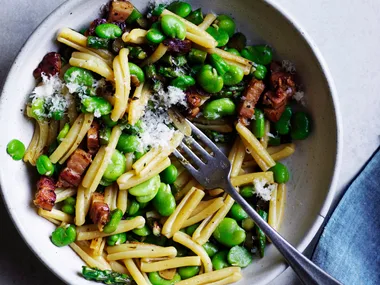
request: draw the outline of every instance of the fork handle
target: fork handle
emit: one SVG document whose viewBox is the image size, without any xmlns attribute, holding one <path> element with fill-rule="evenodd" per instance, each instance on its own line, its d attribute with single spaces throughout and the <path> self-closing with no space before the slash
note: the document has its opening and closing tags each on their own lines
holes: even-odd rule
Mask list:
<svg viewBox="0 0 380 285">
<path fill-rule="evenodd" d="M 342 284 L 324 271 L 307 258 L 290 244 L 265 221 L 235 189 L 230 182 L 224 188 L 229 195 L 239 204 L 254 221 L 276 247 L 296 273 L 300 279 L 305 284 L 318 284 L 329 285 Z"/>
</svg>

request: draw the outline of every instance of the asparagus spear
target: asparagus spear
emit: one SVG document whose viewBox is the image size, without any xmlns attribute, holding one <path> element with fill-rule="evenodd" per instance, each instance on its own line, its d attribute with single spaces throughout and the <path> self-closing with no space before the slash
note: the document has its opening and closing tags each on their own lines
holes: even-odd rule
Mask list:
<svg viewBox="0 0 380 285">
<path fill-rule="evenodd" d="M 83 265 L 82 270 L 82 274 L 85 279 L 90 280 L 103 282 L 104 284 L 123 285 L 127 284 L 128 285 L 132 285 L 136 284 L 131 277 L 125 274 L 118 273 L 110 270 L 100 270 L 96 268 L 91 268 Z"/>
<path fill-rule="evenodd" d="M 266 237 L 263 231 L 256 225 L 256 231 L 259 241 L 258 239 L 259 245 L 259 249 L 260 257 L 264 257 L 264 253 L 266 244 Z M 267 216 L 268 216 L 266 212 L 260 209 L 258 212 L 261 217 L 266 221 L 267 221 Z"/>
</svg>

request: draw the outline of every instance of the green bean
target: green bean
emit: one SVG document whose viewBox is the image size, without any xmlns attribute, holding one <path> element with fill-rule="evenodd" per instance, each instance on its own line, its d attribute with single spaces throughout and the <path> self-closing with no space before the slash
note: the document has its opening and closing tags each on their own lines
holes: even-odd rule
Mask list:
<svg viewBox="0 0 380 285">
<path fill-rule="evenodd" d="M 41 175 L 49 176 L 49 177 L 53 175 L 54 171 L 54 167 L 48 156 L 44 155 L 40 155 L 42 156 L 39 156 L 36 162 L 36 165 L 38 173 Z"/>
<path fill-rule="evenodd" d="M 109 114 L 112 110 L 112 106 L 107 100 L 102 97 L 87 97 L 83 99 L 82 99 L 81 103 L 82 103 L 81 107 L 81 111 L 84 113 L 94 113 L 101 116 Z"/>
<path fill-rule="evenodd" d="M 87 39 L 87 46 L 91 48 L 100 49 L 108 49 L 110 43 L 110 39 L 106 39 L 98 37 L 92 36 L 88 36 Z"/>
<path fill-rule="evenodd" d="M 268 170 L 273 172 L 274 180 L 276 183 L 280 183 L 279 184 L 288 182 L 289 180 L 290 175 L 288 170 L 286 166 L 279 162 L 277 162 L 276 165 Z"/>
<path fill-rule="evenodd" d="M 239 204 L 235 203 L 234 203 L 229 212 L 229 216 L 235 220 L 239 222 L 248 217 L 248 215 Z"/>
<path fill-rule="evenodd" d="M 206 242 L 207 243 L 203 244 L 203 247 L 207 253 L 210 258 L 211 256 L 211 258 L 219 251 L 218 247 L 214 244 L 210 242 Z"/>
<path fill-rule="evenodd" d="M 108 223 L 104 226 L 103 231 L 105 233 L 110 233 L 114 232 L 117 228 L 123 216 L 123 212 L 119 209 L 116 209 L 111 212 L 111 217 Z"/>
<path fill-rule="evenodd" d="M 162 66 L 161 66 L 157 72 L 165 77 L 172 78 L 177 78 L 177 77 L 185 75 L 185 71 L 181 68 L 166 67 Z"/>
<path fill-rule="evenodd" d="M 95 29 L 95 32 L 98 37 L 106 39 L 114 39 L 119 37 L 122 35 L 122 31 L 120 27 L 114 24 L 110 23 L 99 24 Z"/>
<path fill-rule="evenodd" d="M 51 239 L 54 245 L 58 247 L 62 247 L 68 245 L 76 240 L 76 229 L 74 225 L 68 225 L 64 227 L 59 227 L 54 231 L 53 231 Z"/>
<path fill-rule="evenodd" d="M 195 81 L 193 77 L 186 75 L 182 75 L 184 76 L 180 76 L 174 79 L 170 82 L 170 86 L 173 86 L 178 88 L 182 90 L 185 90 L 190 87 L 194 85 L 195 85 Z"/>
<path fill-rule="evenodd" d="M 140 140 L 138 136 L 136 135 L 132 135 L 124 134 L 123 132 L 119 138 L 116 148 L 118 150 L 124 153 L 129 153 L 134 152 L 138 150 L 140 146 Z"/>
<path fill-rule="evenodd" d="M 292 128 L 291 131 L 291 135 L 292 139 L 297 140 L 301 140 L 305 139 L 309 136 L 310 132 L 310 125 L 311 125 L 309 116 L 306 113 L 302 112 L 297 112 L 292 116 L 291 123 Z"/>
<path fill-rule="evenodd" d="M 160 63 L 163 63 L 170 66 L 175 66 L 179 67 L 183 66 L 187 64 L 187 60 L 185 56 L 181 55 L 177 56 L 169 55 L 171 54 L 166 54 L 160 59 Z"/>
<path fill-rule="evenodd" d="M 230 37 L 234 34 L 236 26 L 236 25 L 233 19 L 230 17 L 226 15 L 219 15 L 216 19 L 214 23 L 215 24 L 221 29 L 225 31 L 228 35 Z"/>
<path fill-rule="evenodd" d="M 252 123 L 252 132 L 258 140 L 259 139 L 265 136 L 265 119 L 263 111 L 257 108 L 255 108 L 254 119 Z"/>
<path fill-rule="evenodd" d="M 127 239 L 127 235 L 124 231 L 124 233 L 121 233 L 113 235 L 107 237 L 107 244 L 110 246 L 119 245 L 125 243 Z"/>
<path fill-rule="evenodd" d="M 175 275 L 172 280 L 167 280 L 161 277 L 160 276 L 158 272 L 150 272 L 148 276 L 150 281 L 152 284 L 153 285 L 172 285 L 180 281 L 181 281 L 181 277 L 177 272 Z"/>
<path fill-rule="evenodd" d="M 111 128 L 107 127 L 104 127 L 99 130 L 99 134 L 100 144 L 103 145 L 108 145 L 111 134 Z"/>
<path fill-rule="evenodd" d="M 240 56 L 240 53 L 244 48 L 246 46 L 247 40 L 244 34 L 243 34 L 239 32 L 237 33 L 235 33 L 230 39 L 227 45 L 229 47 L 227 48 L 232 48 L 237 50 L 238 51 Z"/>
<path fill-rule="evenodd" d="M 160 173 L 160 177 L 162 182 L 167 184 L 171 184 L 174 183 L 178 176 L 178 171 L 175 165 L 172 164 L 165 169 L 165 170 Z"/>
<path fill-rule="evenodd" d="M 126 159 L 124 155 L 120 152 L 117 150 L 115 150 L 111 157 L 111 161 L 109 162 L 105 171 L 102 178 L 107 182 L 112 182 L 117 180 L 126 170 Z"/>
<path fill-rule="evenodd" d="M 186 21 L 187 20 L 196 25 L 198 25 L 202 23 L 204 19 L 203 16 L 203 14 L 201 8 L 198 9 L 193 11 L 186 17 Z"/>
<path fill-rule="evenodd" d="M 230 218 L 224 218 L 213 233 L 213 237 L 220 243 L 228 247 L 233 247 L 233 246 L 241 244 L 244 240 L 246 236 L 245 231 L 241 228 L 239 226 L 235 220 Z"/>
<path fill-rule="evenodd" d="M 275 129 L 279 134 L 284 135 L 288 134 L 290 131 L 290 127 L 291 123 L 290 123 L 292 115 L 292 110 L 290 106 L 286 106 L 286 107 L 279 120 L 275 123 L 274 124 Z"/>
<path fill-rule="evenodd" d="M 216 93 L 222 90 L 224 82 L 222 77 L 218 75 L 217 71 L 210 65 L 204 65 L 198 73 L 197 76 L 197 81 L 200 86 L 206 91 L 210 93 Z"/>
<path fill-rule="evenodd" d="M 241 246 L 233 246 L 229 251 L 227 257 L 227 259 L 230 265 L 234 266 L 238 266 L 243 268 L 248 266 L 253 261 L 252 256 L 250 252 L 245 248 Z"/>
<path fill-rule="evenodd" d="M 227 44 L 229 40 L 229 38 L 228 34 L 225 30 L 221 29 L 217 29 L 214 27 L 210 27 L 206 29 L 206 32 L 210 34 L 217 42 L 217 47 L 221 47 Z"/>
<path fill-rule="evenodd" d="M 91 268 L 86 266 L 82 266 L 82 275 L 85 279 L 103 282 L 105 284 L 116 284 L 120 285 L 122 284 L 127 285 L 131 285 L 135 284 L 135 283 L 131 277 L 126 274 L 124 274 L 116 272 L 109 270 L 102 270 L 95 268 Z"/>
<path fill-rule="evenodd" d="M 144 67 L 144 71 L 147 78 L 153 80 L 151 79 L 156 79 L 157 77 L 157 73 L 156 66 L 152 64 L 150 65 L 148 65 Z"/>
<path fill-rule="evenodd" d="M 262 230 L 256 225 L 256 231 L 259 241 L 258 239 L 259 245 L 259 253 L 261 257 L 264 257 L 265 248 L 266 244 L 266 236 Z M 267 220 L 267 213 L 264 211 L 260 209 L 259 211 L 258 209 L 258 213 L 266 222 Z"/>
<path fill-rule="evenodd" d="M 32 101 L 31 110 L 32 115 L 36 120 L 40 121 L 43 120 L 46 115 L 45 102 L 46 101 L 42 98 L 36 98 Z"/>
<path fill-rule="evenodd" d="M 181 20 L 174 16 L 170 15 L 164 15 L 161 19 L 161 26 L 162 30 L 168 37 L 181 39 L 181 40 L 185 39 L 186 33 L 186 29 L 185 25 Z"/>
<path fill-rule="evenodd" d="M 224 250 L 217 253 L 213 256 L 212 261 L 213 269 L 215 270 L 219 270 L 224 268 L 229 267 L 229 265 L 227 259 L 228 251 L 226 250 Z"/>
<path fill-rule="evenodd" d="M 207 103 L 204 108 L 203 111 L 204 117 L 209 120 L 215 120 L 221 118 L 221 117 L 235 114 L 235 111 L 236 107 L 234 103 L 231 99 L 227 98 L 220 98 L 222 99 L 217 99 Z"/>
<path fill-rule="evenodd" d="M 196 275 L 200 272 L 200 267 L 198 266 L 187 266 L 185 267 L 181 267 L 178 269 L 178 273 L 181 277 L 182 280 L 188 279 Z"/>
<path fill-rule="evenodd" d="M 133 82 L 135 86 L 138 86 L 145 81 L 145 76 L 143 70 L 137 65 L 131 62 L 128 62 L 129 67 L 132 81 L 132 84 Z"/>
<path fill-rule="evenodd" d="M 168 6 L 167 7 L 168 10 L 174 13 L 183 18 L 188 17 L 192 10 L 191 4 L 181 1 L 176 1 L 174 2 L 173 2 Z"/>
<path fill-rule="evenodd" d="M 65 123 L 64 127 L 62 129 L 59 133 L 57 137 L 57 141 L 60 142 L 64 141 L 63 140 L 67 135 L 70 129 L 70 125 L 67 123 Z"/>
<path fill-rule="evenodd" d="M 161 216 L 170 216 L 174 211 L 176 207 L 176 202 L 174 197 L 171 191 L 170 186 L 163 183 L 161 183 L 158 191 L 153 200 L 153 205 L 154 207 L 158 212 Z"/>
<path fill-rule="evenodd" d="M 20 141 L 16 139 L 12 139 L 7 145 L 7 153 L 15 160 L 21 160 L 24 156 L 25 152 L 25 148 L 24 144 Z"/>
<path fill-rule="evenodd" d="M 239 83 L 243 80 L 244 74 L 244 70 L 239 67 L 234 65 L 230 65 L 230 69 L 223 75 L 223 78 L 224 84 L 230 86 L 235 85 Z"/>
<path fill-rule="evenodd" d="M 220 55 L 216 54 L 211 54 L 210 57 L 210 61 L 212 66 L 217 70 L 218 74 L 222 76 L 223 75 L 230 70 L 230 66 L 229 65 Z"/>
<path fill-rule="evenodd" d="M 148 180 L 129 189 L 128 192 L 130 194 L 137 197 L 140 196 L 146 196 L 158 191 L 158 190 L 160 186 L 160 177 L 161 176 L 157 175 Z"/>
</svg>

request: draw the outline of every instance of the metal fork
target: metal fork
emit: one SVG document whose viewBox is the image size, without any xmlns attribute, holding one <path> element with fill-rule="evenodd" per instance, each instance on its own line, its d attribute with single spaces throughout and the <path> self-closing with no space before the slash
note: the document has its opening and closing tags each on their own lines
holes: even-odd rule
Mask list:
<svg viewBox="0 0 380 285">
<path fill-rule="evenodd" d="M 217 188 L 222 188 L 239 204 L 254 221 L 277 248 L 304 284 L 321 284 L 325 285 L 334 284 L 342 284 L 329 275 L 298 251 L 265 221 L 261 217 L 237 191 L 233 186 L 230 181 L 231 164 L 227 157 L 222 152 L 205 134 L 192 124 L 189 120 L 185 119 L 191 128 L 193 134 L 197 136 L 201 142 L 212 150 L 211 154 L 207 151 L 197 142 L 192 138 L 183 140 L 179 147 L 192 160 L 193 164 L 182 155 L 180 151 L 175 150 L 174 154 L 182 164 L 203 187 L 209 190 Z M 202 161 L 188 146 L 188 145 L 197 151 L 203 159 Z"/>
</svg>

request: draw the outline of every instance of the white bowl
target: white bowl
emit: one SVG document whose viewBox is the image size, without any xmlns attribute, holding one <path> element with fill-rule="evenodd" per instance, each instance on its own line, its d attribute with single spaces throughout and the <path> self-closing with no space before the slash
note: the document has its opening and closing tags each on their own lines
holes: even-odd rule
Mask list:
<svg viewBox="0 0 380 285">
<path fill-rule="evenodd" d="M 288 59 L 295 63 L 305 91 L 307 105 L 313 119 L 313 133 L 307 140 L 296 142 L 296 154 L 285 162 L 290 168 L 292 176 L 288 188 L 287 204 L 284 222 L 280 232 L 288 241 L 302 251 L 307 247 L 321 225 L 333 198 L 340 158 L 341 140 L 340 124 L 335 91 L 330 74 L 318 50 L 302 29 L 290 19 L 285 10 L 270 1 L 253 0 L 239 1 L 191 1 L 194 7 L 202 7 L 204 12 L 227 13 L 235 17 L 239 30 L 246 34 L 251 43 L 267 43 L 274 47 L 278 58 Z M 21 162 L 13 161 L 6 153 L 6 145 L 13 138 L 21 139 L 27 146 L 33 134 L 33 125 L 23 114 L 26 99 L 35 83 L 32 72 L 46 53 L 58 49 L 55 40 L 57 31 L 63 27 L 70 27 L 78 30 L 97 17 L 100 8 L 107 0 L 72 0 L 63 4 L 46 19 L 33 34 L 21 51 L 14 63 L 6 81 L 1 98 L 0 111 L 0 124 L 2 131 L 0 142 L 1 149 L 0 154 L 1 167 L 0 178 L 3 196 L 11 217 L 26 242 L 35 253 L 58 277 L 70 284 L 95 284 L 83 279 L 79 274 L 83 263 L 69 247 L 58 248 L 53 245 L 49 238 L 55 226 L 38 216 L 32 202 L 35 190 L 34 170 Z M 255 260 L 253 264 L 244 270 L 244 279 L 238 284 L 266 284 L 282 272 L 287 267 L 281 256 L 271 244 L 267 249 L 265 258 Z M 141 9 L 146 8 L 147 0 L 131 0 Z"/>
</svg>

